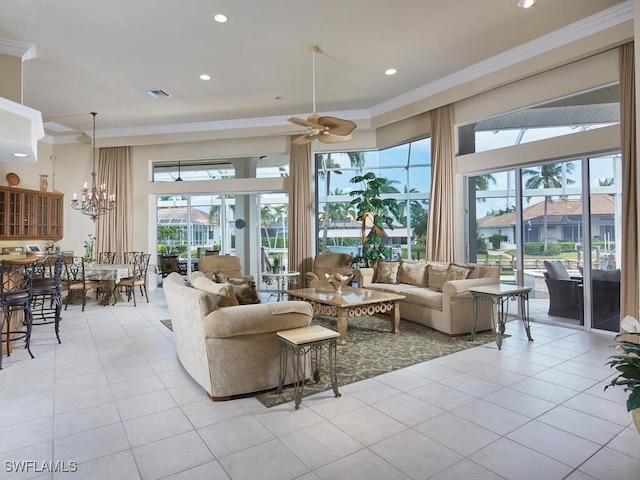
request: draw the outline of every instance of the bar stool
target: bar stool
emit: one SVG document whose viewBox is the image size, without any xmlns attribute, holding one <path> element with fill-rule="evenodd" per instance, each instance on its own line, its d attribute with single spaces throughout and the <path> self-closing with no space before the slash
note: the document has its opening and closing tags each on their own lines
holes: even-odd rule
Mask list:
<svg viewBox="0 0 640 480">
<path fill-rule="evenodd" d="M 53 323 L 56 336 L 59 344 L 61 342 L 59 331 L 59 324 L 61 316 L 62 304 L 62 271 L 64 263 L 64 256 L 60 254 L 47 257 L 45 260 L 35 265 L 35 272 L 32 284 L 32 297 L 31 306 L 33 317 L 32 326 L 44 325 Z M 42 267 L 42 275 L 37 275 L 40 270 L 40 263 Z"/>
<path fill-rule="evenodd" d="M 1 323 L 0 344 L 7 344 L 6 351 L 8 357 L 11 352 L 10 342 L 14 342 L 23 339 L 25 340 L 25 346 L 31 358 L 35 358 L 30 349 L 30 339 L 32 323 L 31 301 L 32 297 L 32 284 L 35 260 L 30 259 L 15 261 L 9 261 L 3 260 L 0 264 L 0 273 L 2 281 L 0 283 L 0 309 Z M 24 312 L 21 320 L 14 315 L 19 312 Z M 2 355 L 0 355 L 0 371 L 2 368 Z"/>
</svg>

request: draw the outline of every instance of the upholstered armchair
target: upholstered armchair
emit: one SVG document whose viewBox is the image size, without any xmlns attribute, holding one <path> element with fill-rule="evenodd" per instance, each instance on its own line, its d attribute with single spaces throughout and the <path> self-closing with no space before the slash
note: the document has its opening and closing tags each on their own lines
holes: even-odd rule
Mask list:
<svg viewBox="0 0 640 480">
<path fill-rule="evenodd" d="M 236 278 L 244 278 L 249 280 L 253 280 L 253 276 L 243 274 L 241 263 L 239 257 L 230 255 L 211 255 L 200 258 L 198 264 L 198 270 L 204 273 L 208 278 L 213 279 L 214 273 L 219 272 L 229 277 Z"/>
<path fill-rule="evenodd" d="M 337 273 L 344 274 L 352 274 L 352 269 L 351 265 L 352 255 L 345 253 L 321 253 L 316 256 L 314 260 L 313 272 L 306 273 L 306 278 L 307 286 L 311 288 L 323 288 L 321 287 L 333 288 L 326 280 L 325 274 L 333 275 Z"/>
<path fill-rule="evenodd" d="M 560 261 L 543 261 L 547 272 L 544 272 L 545 280 L 549 294 L 549 307 L 548 314 L 554 316 L 583 320 L 583 306 L 582 295 L 583 281 L 581 277 L 571 277 L 566 268 Z"/>
</svg>

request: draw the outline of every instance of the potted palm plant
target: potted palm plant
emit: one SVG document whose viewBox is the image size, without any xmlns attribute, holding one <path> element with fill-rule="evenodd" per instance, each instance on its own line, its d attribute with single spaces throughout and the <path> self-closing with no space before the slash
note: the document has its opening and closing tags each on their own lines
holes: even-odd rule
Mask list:
<svg viewBox="0 0 640 480">
<path fill-rule="evenodd" d="M 350 191 L 350 195 L 355 198 L 350 202 L 350 206 L 356 208 L 356 220 L 361 222 L 361 234 L 362 252 L 351 261 L 355 264 L 362 264 L 366 267 L 374 267 L 378 259 L 390 259 L 390 250 L 382 241 L 387 236 L 384 230 L 385 226 L 393 230 L 393 220 L 399 216 L 399 205 L 395 199 L 381 197 L 383 190 L 389 183 L 388 179 L 376 176 L 373 172 L 369 172 L 364 175 L 357 175 L 350 180 L 351 183 L 364 184 L 362 189 Z M 371 227 L 367 234 L 367 227 Z"/>
<path fill-rule="evenodd" d="M 607 363 L 612 368 L 616 369 L 618 373 L 605 388 L 620 386 L 629 394 L 626 404 L 627 410 L 632 413 L 632 416 L 637 429 L 640 433 L 640 322 L 635 318 L 627 315 L 621 322 L 621 333 L 616 336 L 616 349 L 620 354 L 610 356 Z"/>
</svg>

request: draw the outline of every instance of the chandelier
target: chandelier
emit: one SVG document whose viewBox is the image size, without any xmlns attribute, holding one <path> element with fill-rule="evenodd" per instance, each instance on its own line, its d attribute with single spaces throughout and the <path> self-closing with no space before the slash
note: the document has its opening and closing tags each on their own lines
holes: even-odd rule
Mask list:
<svg viewBox="0 0 640 480">
<path fill-rule="evenodd" d="M 91 184 L 91 188 L 89 188 L 87 182 L 84 183 L 82 190 L 82 198 L 79 200 L 74 192 L 71 204 L 72 208 L 79 210 L 84 214 L 88 216 L 95 222 L 97 217 L 116 207 L 115 194 L 109 194 L 104 183 L 98 187 L 97 182 L 96 162 L 95 133 L 96 112 L 91 112 L 93 119 L 93 135 L 92 139 L 93 165 Z"/>
</svg>

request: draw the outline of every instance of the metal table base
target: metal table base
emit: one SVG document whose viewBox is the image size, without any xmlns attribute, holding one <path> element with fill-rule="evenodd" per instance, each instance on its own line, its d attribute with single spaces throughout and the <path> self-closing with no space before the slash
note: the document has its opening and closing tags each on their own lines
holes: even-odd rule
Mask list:
<svg viewBox="0 0 640 480">
<path fill-rule="evenodd" d="M 320 326 L 311 326 L 277 333 L 281 343 L 279 384 L 276 393 L 281 393 L 285 384 L 287 368 L 289 361 L 289 353 L 293 354 L 294 366 L 294 376 L 293 383 L 295 395 L 295 410 L 299 409 L 302 398 L 305 382 L 308 377 L 306 369 L 309 363 L 313 372 L 313 380 L 317 383 L 320 378 L 319 366 L 321 353 L 324 346 L 328 348 L 328 359 L 332 388 L 335 396 L 340 398 L 341 394 L 338 390 L 338 386 L 336 370 L 336 361 L 338 333 Z M 295 334 L 304 330 L 310 334 L 296 339 Z M 305 361 L 309 354 L 310 362 Z"/>
<path fill-rule="evenodd" d="M 477 327 L 478 302 L 482 301 L 486 301 L 497 307 L 491 309 L 491 317 L 492 327 L 496 336 L 496 343 L 500 351 L 502 344 L 502 338 L 504 334 L 509 311 L 509 303 L 512 299 L 518 301 L 519 309 L 519 315 L 522 320 L 528 340 L 533 341 L 530 330 L 529 303 L 529 293 L 532 289 L 528 287 L 520 287 L 509 285 L 500 284 L 498 285 L 492 285 L 470 289 L 473 297 L 473 320 L 470 340 L 474 339 Z"/>
</svg>

